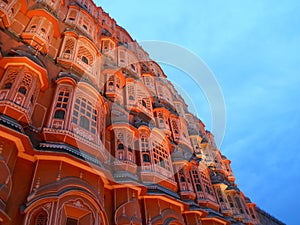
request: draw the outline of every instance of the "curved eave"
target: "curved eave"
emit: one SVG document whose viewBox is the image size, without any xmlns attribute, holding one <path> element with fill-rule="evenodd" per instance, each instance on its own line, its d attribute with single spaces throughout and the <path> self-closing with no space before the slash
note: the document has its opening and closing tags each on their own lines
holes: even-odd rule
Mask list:
<svg viewBox="0 0 300 225">
<path fill-rule="evenodd" d="M 57 19 L 52 15 L 45 10 L 43 9 L 34 9 L 36 10 L 32 10 L 28 11 L 27 15 L 30 19 L 31 18 L 34 16 L 40 16 L 44 17 L 50 21 L 53 24 L 54 38 L 56 38 L 60 36 L 60 27 Z"/>
</svg>

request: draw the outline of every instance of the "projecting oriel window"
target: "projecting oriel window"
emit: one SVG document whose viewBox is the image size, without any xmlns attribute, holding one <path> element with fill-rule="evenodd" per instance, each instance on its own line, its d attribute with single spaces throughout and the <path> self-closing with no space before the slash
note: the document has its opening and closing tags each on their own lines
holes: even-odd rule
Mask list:
<svg viewBox="0 0 300 225">
<path fill-rule="evenodd" d="M 170 171 L 171 171 L 171 165 L 169 157 L 169 153 L 167 147 L 163 141 L 162 143 L 155 140 L 155 141 L 152 142 L 153 150 L 153 156 L 155 164 L 160 166 Z"/>
<path fill-rule="evenodd" d="M 78 97 L 75 101 L 74 105 L 72 121 L 73 123 L 78 125 L 86 130 L 92 132 L 90 133 L 96 134 L 97 126 L 97 111 L 98 110 L 94 109 L 94 105 L 89 101 L 86 98 Z"/>
</svg>

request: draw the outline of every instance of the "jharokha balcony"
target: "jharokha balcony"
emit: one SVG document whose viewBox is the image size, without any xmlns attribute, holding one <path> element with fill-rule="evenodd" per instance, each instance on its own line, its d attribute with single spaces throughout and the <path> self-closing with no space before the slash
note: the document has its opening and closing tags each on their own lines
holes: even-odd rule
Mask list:
<svg viewBox="0 0 300 225">
<path fill-rule="evenodd" d="M 170 190 L 175 191 L 177 190 L 177 183 L 174 181 L 172 172 L 160 166 L 155 164 L 152 165 L 148 164 L 150 165 L 145 165 L 141 166 L 140 177 L 141 175 L 141 180 L 145 183 L 150 184 L 154 184 L 159 183 L 160 185 L 170 189 Z"/>
<path fill-rule="evenodd" d="M 12 23 L 15 15 L 16 15 L 19 10 L 21 6 L 20 2 L 18 2 L 15 0 L 0 0 L 0 26 L 1 28 L 5 28 L 9 27 Z"/>
<path fill-rule="evenodd" d="M 25 41 L 38 50 L 43 53 L 48 53 L 49 37 L 43 30 L 36 30 L 34 27 L 26 32 L 24 32 L 21 36 Z"/>
<path fill-rule="evenodd" d="M 58 58 L 58 61 L 62 64 L 67 67 L 72 68 L 79 72 L 87 74 L 91 76 L 94 74 L 95 70 L 91 64 L 90 66 L 88 62 L 85 57 L 72 59 L 73 56 L 69 53 L 65 53 L 61 56 L 63 57 Z"/>
<path fill-rule="evenodd" d="M 219 207 L 219 206 L 214 196 L 210 194 L 203 192 L 197 192 L 197 203 L 202 206 L 208 207 L 214 209 L 218 211 Z"/>
</svg>

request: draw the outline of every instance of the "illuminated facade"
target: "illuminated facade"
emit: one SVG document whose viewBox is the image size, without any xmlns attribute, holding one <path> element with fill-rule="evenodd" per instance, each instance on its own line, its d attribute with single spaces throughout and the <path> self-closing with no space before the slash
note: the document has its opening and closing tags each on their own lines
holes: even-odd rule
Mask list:
<svg viewBox="0 0 300 225">
<path fill-rule="evenodd" d="M 187 111 L 187 105 L 168 80 L 159 65 L 150 59 L 147 53 L 131 38 L 129 34 L 90 0 L 65 1 L 51 0 L 0 0 L 0 178 L 0 224 L 51 225 L 169 224 L 176 225 L 190 224 L 217 225 L 242 224 L 253 225 L 261 224 L 256 206 L 238 188 L 228 160 L 216 147 L 213 136 L 199 119 Z"/>
</svg>

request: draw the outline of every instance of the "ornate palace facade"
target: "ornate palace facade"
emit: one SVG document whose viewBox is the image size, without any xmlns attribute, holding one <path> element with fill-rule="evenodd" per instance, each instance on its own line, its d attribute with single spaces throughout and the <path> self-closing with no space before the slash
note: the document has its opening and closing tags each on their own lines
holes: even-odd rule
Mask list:
<svg viewBox="0 0 300 225">
<path fill-rule="evenodd" d="M 168 80 L 159 65 L 150 59 L 148 55 L 115 20 L 89 0 L 0 0 L 0 178 L 0 224 L 39 225 L 96 225 L 125 224 L 220 225 L 239 224 L 256 225 L 261 224 L 258 209 L 237 187 L 228 159 L 220 153 L 215 144 L 213 135 L 205 129 L 204 124 L 188 111 L 187 105 Z"/>
</svg>

